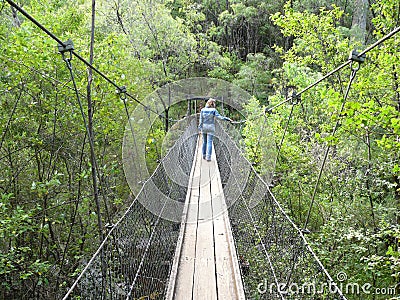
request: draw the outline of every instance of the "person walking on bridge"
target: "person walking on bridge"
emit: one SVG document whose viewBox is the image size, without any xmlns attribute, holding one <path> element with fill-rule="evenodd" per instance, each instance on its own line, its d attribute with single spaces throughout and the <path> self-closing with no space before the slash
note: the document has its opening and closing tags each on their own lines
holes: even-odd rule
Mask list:
<svg viewBox="0 0 400 300">
<path fill-rule="evenodd" d="M 212 151 L 212 143 L 215 131 L 215 118 L 216 118 L 228 121 L 233 122 L 232 119 L 223 116 L 219 114 L 215 107 L 216 105 L 216 100 L 210 97 L 205 106 L 200 113 L 199 129 L 202 133 L 203 141 L 202 148 L 202 152 L 203 158 L 210 162 Z"/>
</svg>

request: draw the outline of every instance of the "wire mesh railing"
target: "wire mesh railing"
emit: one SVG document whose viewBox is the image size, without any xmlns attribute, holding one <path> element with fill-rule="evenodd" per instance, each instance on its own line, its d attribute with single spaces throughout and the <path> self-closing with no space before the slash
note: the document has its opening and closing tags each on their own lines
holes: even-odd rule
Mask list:
<svg viewBox="0 0 400 300">
<path fill-rule="evenodd" d="M 274 197 L 265 181 L 256 173 L 237 145 L 222 127 L 218 125 L 214 141 L 216 154 L 226 201 L 238 258 L 247 299 L 345 299 L 341 291 L 306 241 L 301 230 L 294 224 Z"/>
<path fill-rule="evenodd" d="M 66 299 L 163 299 L 166 289 L 180 228 L 180 224 L 163 217 L 172 214 L 180 215 L 187 191 L 187 182 L 178 182 L 172 179 L 174 172 L 180 172 L 176 177 L 182 178 L 181 174 L 182 170 L 189 178 L 197 141 L 197 128 L 195 119 L 191 119 L 187 128 L 162 160 L 152 175 L 144 184 L 141 190 L 125 213 L 116 224 L 112 225 L 105 239 L 91 259 L 87 263 L 77 279 L 63 298 Z M 150 199 L 154 207 L 150 210 L 141 204 Z M 179 162 L 180 168 L 171 168 L 172 164 L 176 166 Z"/>
</svg>

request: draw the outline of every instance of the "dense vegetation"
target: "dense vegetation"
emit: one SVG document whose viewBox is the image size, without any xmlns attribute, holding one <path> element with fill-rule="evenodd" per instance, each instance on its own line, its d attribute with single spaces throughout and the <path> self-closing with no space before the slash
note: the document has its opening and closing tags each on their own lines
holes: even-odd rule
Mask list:
<svg viewBox="0 0 400 300">
<path fill-rule="evenodd" d="M 91 75 L 84 64 L 73 58 L 72 63 L 85 115 L 90 115 L 89 126 L 94 135 L 93 154 L 68 70 L 53 40 L 4 1 L 0 1 L 0 169 L 0 257 L 1 299 L 20 299 L 24 298 L 53 299 L 79 272 L 83 260 L 90 256 L 104 232 L 103 224 L 114 221 L 126 207 L 129 193 L 122 169 L 121 143 L 127 118 L 123 103 L 115 94 L 115 89 L 99 76 Z M 351 50 L 363 50 L 400 25 L 400 9 L 397 0 L 356 1 L 292 0 L 288 2 L 257 0 L 215 0 L 95 1 L 95 15 L 91 1 L 25 0 L 18 3 L 62 40 L 72 39 L 76 50 L 121 86 L 125 85 L 140 100 L 158 87 L 178 79 L 199 76 L 215 77 L 235 83 L 255 96 L 246 108 L 249 117 L 244 131 L 247 154 L 261 173 L 267 169 L 258 142 L 263 121 L 257 118 L 264 109 L 282 101 L 295 90 L 299 91 L 346 61 Z M 297 104 L 290 102 L 275 109 L 267 116 L 268 124 L 273 128 L 279 152 L 272 190 L 298 226 L 303 228 L 310 210 L 307 228 L 309 241 L 333 278 L 339 271 L 346 272 L 349 282 L 369 283 L 375 288 L 388 288 L 400 283 L 400 78 L 400 38 L 398 34 L 370 51 L 352 83 L 346 103 L 341 111 L 351 69 L 345 68 L 303 95 Z M 164 133 L 161 121 L 147 141 L 150 151 L 148 158 L 150 167 L 155 164 Z M 329 144 L 328 157 L 313 200 L 313 194 L 324 155 Z M 348 299 L 380 299 L 384 296 L 348 295 Z M 170 114 L 181 115 L 185 109 L 177 107 Z M 128 107 L 132 110 L 137 103 L 129 98 Z M 89 49 L 94 42 L 94 53 Z"/>
</svg>

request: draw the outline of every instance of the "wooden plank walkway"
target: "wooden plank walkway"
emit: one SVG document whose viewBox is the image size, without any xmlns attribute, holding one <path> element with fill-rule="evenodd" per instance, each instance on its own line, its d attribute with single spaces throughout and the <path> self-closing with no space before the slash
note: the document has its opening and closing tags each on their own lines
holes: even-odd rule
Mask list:
<svg viewBox="0 0 400 300">
<path fill-rule="evenodd" d="M 195 154 L 181 227 L 181 229 L 167 292 L 166 299 L 182 300 L 197 299 L 201 300 L 226 299 L 245 299 L 236 253 L 221 183 L 219 171 L 214 153 L 210 162 L 202 159 L 200 147 L 201 137 L 198 142 L 197 153 Z"/>
</svg>

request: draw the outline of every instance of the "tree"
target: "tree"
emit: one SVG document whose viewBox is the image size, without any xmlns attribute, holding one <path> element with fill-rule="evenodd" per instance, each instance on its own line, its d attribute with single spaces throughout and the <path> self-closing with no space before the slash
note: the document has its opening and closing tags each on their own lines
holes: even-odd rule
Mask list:
<svg viewBox="0 0 400 300">
<path fill-rule="evenodd" d="M 354 11 L 351 29 L 353 39 L 357 41 L 362 45 L 366 44 L 365 43 L 366 36 L 367 32 L 367 19 L 368 9 L 369 3 L 368 5 L 368 0 L 357 0 L 354 4 Z"/>
</svg>

